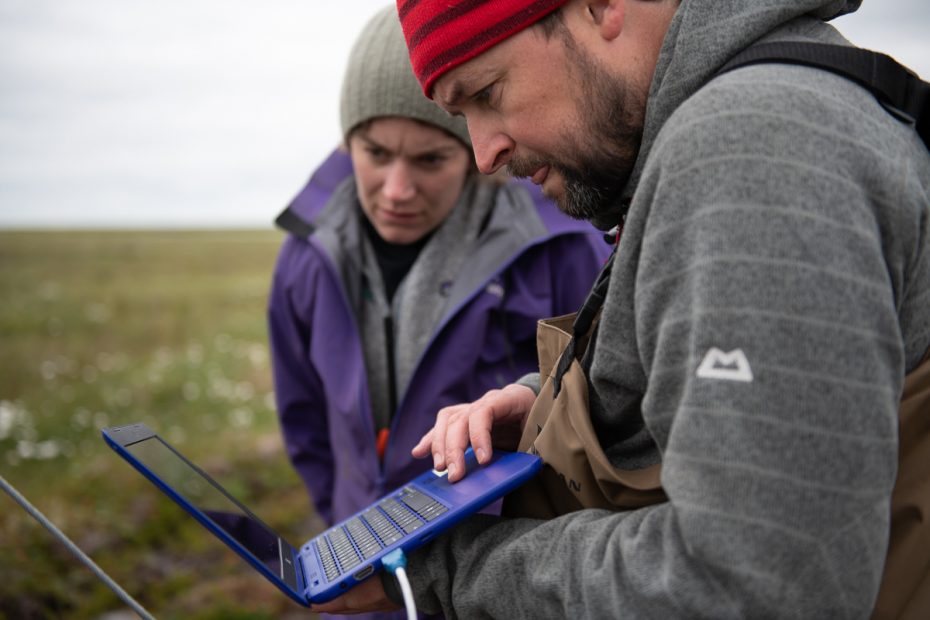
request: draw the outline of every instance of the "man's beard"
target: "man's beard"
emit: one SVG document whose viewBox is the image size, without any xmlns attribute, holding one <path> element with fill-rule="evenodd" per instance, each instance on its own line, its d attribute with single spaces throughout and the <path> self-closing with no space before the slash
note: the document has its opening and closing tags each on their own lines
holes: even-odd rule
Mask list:
<svg viewBox="0 0 930 620">
<path fill-rule="evenodd" d="M 581 136 L 565 130 L 560 137 L 563 147 L 558 155 L 513 158 L 507 168 L 512 176 L 525 177 L 546 165 L 561 175 L 564 181 L 564 193 L 556 198 L 559 208 L 572 218 L 603 222 L 608 218 L 619 219 L 620 211 L 616 204 L 620 193 L 628 181 L 635 163 L 641 141 L 646 96 L 631 85 L 611 75 L 572 40 L 567 31 L 562 34 L 573 72 L 577 73 L 578 96 L 576 100 Z"/>
</svg>

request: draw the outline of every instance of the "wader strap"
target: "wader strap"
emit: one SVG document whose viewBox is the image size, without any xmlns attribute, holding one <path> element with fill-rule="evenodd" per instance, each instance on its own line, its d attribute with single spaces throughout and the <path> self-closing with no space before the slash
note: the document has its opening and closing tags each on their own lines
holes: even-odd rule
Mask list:
<svg viewBox="0 0 930 620">
<path fill-rule="evenodd" d="M 604 303 L 609 283 L 615 252 L 610 255 L 582 307 L 578 312 L 572 326 L 572 336 L 560 357 L 552 383 L 554 392 L 552 396 L 557 397 L 561 389 L 562 379 L 576 357 L 578 342 L 584 337 L 589 334 Z"/>
</svg>

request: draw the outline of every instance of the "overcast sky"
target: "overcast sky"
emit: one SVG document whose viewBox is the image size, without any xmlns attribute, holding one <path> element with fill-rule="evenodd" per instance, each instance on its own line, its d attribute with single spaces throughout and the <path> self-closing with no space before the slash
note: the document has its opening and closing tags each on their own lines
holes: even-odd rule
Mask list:
<svg viewBox="0 0 930 620">
<path fill-rule="evenodd" d="M 113 227 L 117 226 L 266 227 L 303 184 L 314 167 L 338 142 L 338 92 L 348 49 L 367 18 L 387 3 L 383 0 L 268 0 L 0 0 L 0 227 Z M 930 4 L 925 0 L 865 0 L 860 12 L 835 23 L 854 43 L 888 52 L 926 77 L 930 77 Z"/>
</svg>

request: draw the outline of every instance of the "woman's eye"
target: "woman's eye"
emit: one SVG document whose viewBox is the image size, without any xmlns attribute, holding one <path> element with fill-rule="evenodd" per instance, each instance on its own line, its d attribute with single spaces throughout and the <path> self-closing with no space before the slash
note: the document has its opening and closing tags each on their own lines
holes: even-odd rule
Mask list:
<svg viewBox="0 0 930 620">
<path fill-rule="evenodd" d="M 382 161 L 388 159 L 388 154 L 386 150 L 378 147 L 366 147 L 366 151 L 373 160 L 378 161 Z"/>
<path fill-rule="evenodd" d="M 445 161 L 445 157 L 437 154 L 426 154 L 428 155 L 423 155 L 417 158 L 419 163 L 425 166 L 438 166 Z"/>
</svg>

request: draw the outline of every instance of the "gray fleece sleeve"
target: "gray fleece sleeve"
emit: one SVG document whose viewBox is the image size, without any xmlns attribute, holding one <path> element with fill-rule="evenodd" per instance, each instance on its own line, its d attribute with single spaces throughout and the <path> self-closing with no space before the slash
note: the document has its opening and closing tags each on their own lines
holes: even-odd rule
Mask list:
<svg viewBox="0 0 930 620">
<path fill-rule="evenodd" d="M 538 396 L 541 388 L 540 385 L 540 373 L 536 372 L 527 374 L 522 377 L 515 382 L 517 385 L 521 385 L 530 389 Z"/>
<path fill-rule="evenodd" d="M 643 177 L 619 250 L 591 373 L 604 408 L 599 429 L 621 428 L 623 416 L 637 406 L 662 457 L 667 503 L 630 512 L 584 510 L 549 521 L 472 519 L 411 558 L 410 571 L 422 607 L 455 618 L 780 618 L 868 618 L 880 580 L 888 537 L 889 499 L 896 472 L 896 415 L 906 356 L 897 311 L 905 297 L 918 256 L 926 262 L 926 206 L 912 189 L 913 138 L 852 84 L 805 68 L 782 67 L 734 72 L 678 111 L 661 133 Z M 739 350 L 747 363 L 742 369 L 733 358 L 699 369 L 713 348 L 728 354 Z"/>
</svg>

